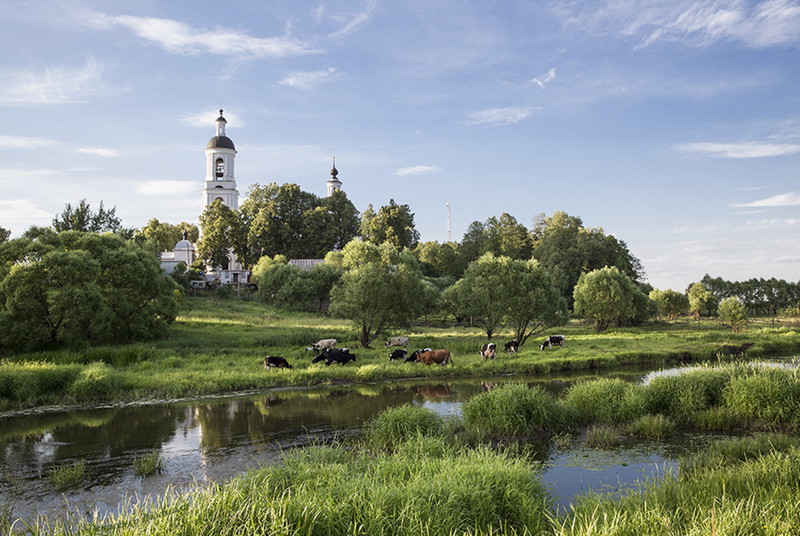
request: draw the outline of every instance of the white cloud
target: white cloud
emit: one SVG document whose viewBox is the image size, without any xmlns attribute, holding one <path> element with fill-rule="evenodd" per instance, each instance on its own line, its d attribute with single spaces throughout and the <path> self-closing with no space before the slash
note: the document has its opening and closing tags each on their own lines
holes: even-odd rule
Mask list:
<svg viewBox="0 0 800 536">
<path fill-rule="evenodd" d="M 102 94 L 107 91 L 101 80 L 101 72 L 94 59 L 90 57 L 82 67 L 72 68 L 43 66 L 41 71 L 27 70 L 8 72 L 0 76 L 0 102 L 18 104 L 58 104 L 86 102 L 88 97 Z"/>
<path fill-rule="evenodd" d="M 394 174 L 399 176 L 418 175 L 436 173 L 440 172 L 440 168 L 435 166 L 419 165 L 417 166 L 413 166 L 401 168 L 395 171 Z"/>
<path fill-rule="evenodd" d="M 375 13 L 377 5 L 377 0 L 369 0 L 366 5 L 365 9 L 346 19 L 344 26 L 335 32 L 327 36 L 327 39 L 336 39 L 346 37 L 352 34 L 370 21 Z M 319 16 L 321 16 L 323 12 L 319 12 Z"/>
<path fill-rule="evenodd" d="M 311 48 L 309 44 L 287 36 L 271 38 L 257 38 L 243 33 L 225 29 L 211 29 L 195 28 L 176 20 L 125 15 L 119 16 L 109 16 L 99 13 L 94 13 L 83 17 L 92 26 L 102 29 L 111 29 L 117 26 L 128 28 L 138 36 L 161 47 L 174 54 L 195 55 L 203 53 L 242 58 L 289 57 L 319 52 Z"/>
<path fill-rule="evenodd" d="M 181 195 L 190 193 L 195 191 L 199 188 L 197 182 L 193 181 L 157 180 L 155 181 L 148 181 L 138 186 L 135 191 L 139 194 L 149 196 L 164 195 Z"/>
<path fill-rule="evenodd" d="M 121 151 L 114 149 L 94 147 L 83 147 L 78 149 L 78 152 L 93 155 L 107 157 L 115 157 L 119 156 L 123 154 Z"/>
<path fill-rule="evenodd" d="M 703 154 L 717 158 L 732 158 L 736 159 L 770 157 L 787 155 L 800 152 L 800 144 L 754 143 L 741 143 L 737 144 L 709 143 L 704 142 L 702 143 L 692 143 L 675 146 L 677 150 L 682 152 Z"/>
<path fill-rule="evenodd" d="M 737 207 L 783 207 L 800 206 L 800 194 L 793 192 L 781 194 L 749 203 L 730 205 Z"/>
<path fill-rule="evenodd" d="M 552 81 L 556 78 L 556 68 L 551 68 L 548 72 L 543 75 L 533 78 L 527 85 L 536 85 L 542 88 L 547 84 Z"/>
<path fill-rule="evenodd" d="M 501 126 L 513 124 L 523 120 L 531 115 L 538 108 L 528 107 L 505 107 L 503 108 L 493 108 L 471 113 L 466 120 L 467 124 Z"/>
<path fill-rule="evenodd" d="M 6 136 L 0 136 L 0 149 L 36 149 L 55 146 L 60 144 L 60 142 L 44 138 L 36 137 Z"/>
<path fill-rule="evenodd" d="M 336 79 L 335 73 L 337 68 L 328 68 L 327 70 L 323 70 L 308 72 L 293 72 L 288 74 L 279 84 L 302 90 L 312 90 L 324 83 L 332 81 Z"/>
<path fill-rule="evenodd" d="M 570 23 L 596 33 L 610 32 L 638 40 L 638 49 L 659 41 L 681 42 L 697 46 L 704 46 L 721 41 L 739 41 L 753 48 L 791 45 L 800 41 L 800 4 L 795 0 L 769 0 L 758 2 L 750 2 L 743 0 L 606 0 L 581 3 L 558 3 L 552 10 Z"/>
<path fill-rule="evenodd" d="M 43 210 L 30 201 L 22 199 L 15 199 L 17 200 L 0 201 L 0 214 L 2 214 L 2 220 L 0 224 L 7 229 L 15 230 L 20 233 L 32 224 L 43 225 L 47 225 L 51 222 L 53 215 L 47 211 Z"/>
<path fill-rule="evenodd" d="M 185 126 L 204 128 L 212 130 L 216 120 L 219 116 L 219 110 L 211 106 L 208 109 L 191 114 L 187 114 L 182 117 L 181 121 Z M 236 125 L 237 128 L 244 126 L 245 122 L 238 114 L 227 111 L 224 111 L 224 116 L 227 121 Z"/>
</svg>

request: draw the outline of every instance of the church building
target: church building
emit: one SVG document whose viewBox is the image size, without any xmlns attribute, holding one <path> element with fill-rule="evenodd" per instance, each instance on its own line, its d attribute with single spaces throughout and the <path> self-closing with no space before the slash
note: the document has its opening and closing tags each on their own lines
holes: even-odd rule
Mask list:
<svg viewBox="0 0 800 536">
<path fill-rule="evenodd" d="M 208 142 L 205 149 L 206 170 L 203 189 L 201 191 L 201 213 L 217 199 L 232 210 L 238 210 L 239 202 L 239 193 L 236 186 L 234 171 L 235 158 L 237 153 L 234 143 L 225 133 L 227 122 L 220 108 L 219 116 L 216 120 L 216 134 Z M 227 262 L 222 267 L 206 267 L 206 282 L 212 284 L 229 284 L 250 283 L 250 271 L 244 269 L 238 261 L 233 251 L 229 251 Z M 196 248 L 185 236 L 176 245 L 173 251 L 161 253 L 161 268 L 169 274 L 181 262 L 189 266 L 196 261 Z M 331 178 L 326 182 L 328 198 L 341 189 L 342 182 L 339 180 L 334 157 L 333 166 L 330 172 Z"/>
</svg>

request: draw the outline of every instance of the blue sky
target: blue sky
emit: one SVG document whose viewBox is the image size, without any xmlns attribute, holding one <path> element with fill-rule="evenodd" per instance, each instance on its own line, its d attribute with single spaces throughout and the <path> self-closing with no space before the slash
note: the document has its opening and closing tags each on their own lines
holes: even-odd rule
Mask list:
<svg viewBox="0 0 800 536">
<path fill-rule="evenodd" d="M 68 201 L 115 207 L 125 227 L 141 227 L 151 218 L 174 223 L 198 220 L 205 162 L 203 151 L 221 107 L 237 149 L 236 176 L 242 200 L 251 184 L 294 182 L 323 197 L 333 154 L 345 192 L 360 210 L 394 201 L 410 205 L 423 240 L 448 240 L 448 203 L 452 239 L 459 241 L 470 222 L 508 213 L 530 228 L 537 215 L 562 210 L 625 241 L 656 288 L 681 290 L 707 273 L 734 281 L 764 276 L 800 281 L 800 0 L 737 1 L 691 0 L 502 0 L 176 1 L 73 0 L 65 2 L 3 0 L 0 12 L 0 107 L 5 122 L 0 138 L 0 224 L 17 236 L 32 225 L 47 225 Z"/>
</svg>

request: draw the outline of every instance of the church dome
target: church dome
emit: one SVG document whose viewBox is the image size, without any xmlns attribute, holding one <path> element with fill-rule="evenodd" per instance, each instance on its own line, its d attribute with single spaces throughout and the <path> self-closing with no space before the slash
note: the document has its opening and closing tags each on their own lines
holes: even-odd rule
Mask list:
<svg viewBox="0 0 800 536">
<path fill-rule="evenodd" d="M 229 137 L 222 135 L 218 135 L 212 137 L 209 141 L 206 148 L 209 149 L 229 149 L 236 150 L 233 142 Z"/>
<path fill-rule="evenodd" d="M 176 243 L 174 250 L 189 250 L 194 249 L 192 244 L 190 241 L 186 240 L 181 240 Z"/>
</svg>

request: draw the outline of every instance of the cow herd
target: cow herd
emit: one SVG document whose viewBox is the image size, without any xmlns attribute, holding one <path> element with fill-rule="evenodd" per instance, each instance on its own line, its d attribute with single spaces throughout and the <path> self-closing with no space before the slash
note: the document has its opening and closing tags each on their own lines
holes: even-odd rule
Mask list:
<svg viewBox="0 0 800 536">
<path fill-rule="evenodd" d="M 409 353 L 407 349 L 410 341 L 408 335 L 398 337 L 392 337 L 384 344 L 385 348 L 396 347 L 403 347 L 390 350 L 389 361 L 418 362 L 429 365 L 434 364 L 446 365 L 452 363 L 451 352 L 446 349 L 434 350 L 430 348 L 419 349 Z M 356 361 L 356 355 L 351 353 L 348 348 L 336 348 L 337 339 L 320 339 L 305 350 L 314 350 L 318 354 L 312 359 L 312 363 L 324 362 L 327 367 L 334 363 L 343 365 L 351 361 Z M 265 356 L 264 365 L 265 369 L 278 368 L 293 369 L 292 365 L 283 357 L 277 356 Z M 564 347 L 566 340 L 565 335 L 552 335 L 546 337 L 539 349 L 543 350 L 547 347 L 551 349 L 555 346 Z M 489 342 L 482 345 L 479 354 L 484 359 L 495 359 L 497 354 L 497 344 Z M 516 353 L 520 345 L 519 340 L 513 339 L 504 343 L 504 348 L 507 353 Z"/>
</svg>

